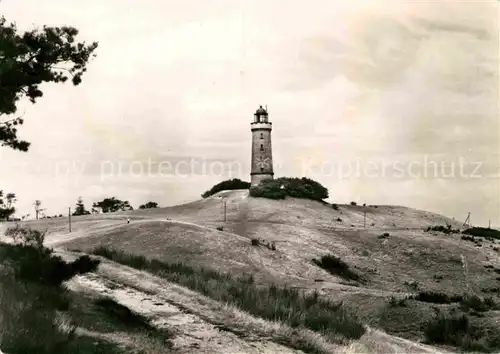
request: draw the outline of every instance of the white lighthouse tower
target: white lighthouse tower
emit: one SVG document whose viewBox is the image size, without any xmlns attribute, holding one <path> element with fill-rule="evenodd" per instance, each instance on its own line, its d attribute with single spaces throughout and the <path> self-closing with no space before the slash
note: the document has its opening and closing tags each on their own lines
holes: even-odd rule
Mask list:
<svg viewBox="0 0 500 354">
<path fill-rule="evenodd" d="M 258 185 L 262 180 L 269 179 L 273 179 L 273 168 L 272 151 L 271 136 L 272 124 L 268 119 L 268 113 L 261 105 L 254 115 L 254 120 L 251 124 L 252 140 L 251 172 L 251 185 L 254 186 Z"/>
</svg>

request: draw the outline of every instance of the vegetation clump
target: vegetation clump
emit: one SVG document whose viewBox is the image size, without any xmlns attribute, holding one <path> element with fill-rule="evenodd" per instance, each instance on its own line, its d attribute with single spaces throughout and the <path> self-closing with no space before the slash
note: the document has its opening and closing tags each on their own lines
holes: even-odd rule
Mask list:
<svg viewBox="0 0 500 354">
<path fill-rule="evenodd" d="M 347 280 L 362 281 L 362 277 L 354 271 L 350 269 L 349 265 L 343 261 L 339 258 L 333 255 L 325 255 L 318 259 L 313 259 L 313 262 L 320 267 L 324 269 L 333 275 L 339 276 Z"/>
<path fill-rule="evenodd" d="M 389 305 L 392 307 L 406 307 L 407 305 L 406 300 L 407 300 L 406 298 L 402 298 L 398 299 L 396 297 L 392 296 L 391 296 L 389 300 Z"/>
<path fill-rule="evenodd" d="M 69 263 L 54 255 L 52 250 L 43 246 L 44 232 L 16 227 L 7 230 L 7 234 L 15 238 L 16 244 L 0 244 L 0 309 L 0 348 L 8 353 L 38 353 L 42 354 L 87 353 L 96 349 L 92 342 L 88 342 L 85 338 L 74 336 L 75 327 L 70 323 L 65 326 L 61 326 L 61 314 L 69 310 L 71 303 L 71 298 L 67 289 L 63 286 L 63 282 L 78 274 L 94 271 L 100 262 L 87 256 L 83 256 Z M 106 350 L 112 353 L 112 347 L 106 344 Z"/>
<path fill-rule="evenodd" d="M 250 183 L 248 182 L 243 181 L 237 178 L 233 178 L 235 179 L 226 180 L 219 183 L 215 185 L 209 190 L 200 195 L 204 198 L 210 197 L 211 196 L 221 191 L 228 190 L 249 189 L 250 187 Z"/>
<path fill-rule="evenodd" d="M 133 208 L 128 201 L 123 201 L 114 197 L 110 197 L 112 198 L 106 198 L 101 201 L 93 203 L 93 208 L 100 208 L 104 214 L 105 213 L 111 212 L 122 211 L 133 210 Z"/>
<path fill-rule="evenodd" d="M 440 225 L 434 226 L 430 226 L 425 229 L 425 232 L 435 231 L 438 232 L 442 232 L 446 234 L 456 233 L 460 233 L 460 230 L 456 229 L 452 229 L 452 226 L 449 224 L 445 225 L 447 226 Z"/>
<path fill-rule="evenodd" d="M 483 352 L 497 352 L 500 347 L 500 333 L 496 330 L 487 330 L 472 324 L 468 315 L 464 314 L 438 314 L 435 318 L 425 324 L 423 329 L 426 340 L 429 344 L 438 344 L 451 345 L 462 349 L 466 351 Z"/>
<path fill-rule="evenodd" d="M 378 236 L 379 239 L 385 239 L 390 237 L 390 234 L 386 232 L 387 233 L 384 233 Z"/>
<path fill-rule="evenodd" d="M 258 186 L 250 187 L 250 196 L 255 197 L 260 197 L 278 200 L 288 197 L 308 199 L 322 202 L 324 199 L 328 198 L 328 190 L 318 182 L 305 177 L 299 178 L 282 177 L 274 180 L 263 180 Z"/>
<path fill-rule="evenodd" d="M 500 231 L 495 229 L 479 227 L 473 227 L 461 232 L 464 234 L 473 236 L 480 237 L 490 240 L 490 241 L 496 239 L 500 240 Z"/>
<path fill-rule="evenodd" d="M 139 206 L 139 209 L 149 209 L 158 208 L 158 203 L 150 201 L 148 201 L 148 202 Z"/>
<path fill-rule="evenodd" d="M 430 291 L 421 291 L 417 294 L 412 296 L 411 298 L 419 301 L 440 304 L 449 304 L 455 302 L 459 302 L 463 300 L 463 297 L 459 295 L 450 296 L 446 294 L 438 292 Z"/>
</svg>

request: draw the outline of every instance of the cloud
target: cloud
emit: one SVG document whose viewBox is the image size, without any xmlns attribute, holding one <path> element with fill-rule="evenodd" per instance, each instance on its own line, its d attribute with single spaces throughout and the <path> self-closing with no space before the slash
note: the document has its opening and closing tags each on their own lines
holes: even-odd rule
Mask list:
<svg viewBox="0 0 500 354">
<path fill-rule="evenodd" d="M 487 40 L 491 39 L 491 34 L 486 30 L 482 28 L 478 27 L 469 26 L 443 21 L 433 21 L 422 18 L 415 18 L 414 20 L 421 25 L 431 31 L 441 31 L 448 32 L 461 33 L 471 35 L 480 40 Z"/>
</svg>

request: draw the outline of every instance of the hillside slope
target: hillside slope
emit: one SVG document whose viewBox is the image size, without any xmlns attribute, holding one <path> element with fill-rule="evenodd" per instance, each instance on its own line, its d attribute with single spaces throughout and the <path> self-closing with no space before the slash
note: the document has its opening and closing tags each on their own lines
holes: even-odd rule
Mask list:
<svg viewBox="0 0 500 354">
<path fill-rule="evenodd" d="M 199 265 L 237 274 L 252 274 L 260 282 L 277 283 L 310 291 L 317 290 L 321 295 L 336 300 L 341 299 L 354 308 L 365 322 L 394 334 L 414 340 L 422 338 L 422 325 L 436 315 L 436 304 L 410 300 L 404 309 L 388 306 L 389 296 L 399 298 L 420 291 L 437 291 L 449 294 L 461 294 L 469 288 L 479 295 L 498 295 L 500 260 L 497 246 L 491 241 L 484 241 L 480 245 L 461 239 L 461 234 L 447 234 L 423 231 L 428 226 L 450 224 L 454 228 L 460 227 L 460 223 L 440 215 L 399 206 L 363 206 L 340 205 L 336 211 L 330 205 L 308 200 L 290 198 L 280 201 L 249 197 L 246 190 L 221 192 L 211 197 L 179 206 L 72 218 L 72 233 L 67 232 L 67 219 L 29 222 L 30 226 L 48 229 L 47 245 L 86 251 L 102 245 L 155 259 Z M 364 281 L 347 280 L 329 273 L 311 261 L 326 254 L 333 254 L 347 263 Z M 492 311 L 483 318 L 484 326 L 495 326 L 500 319 L 500 313 Z M 227 197 L 227 221 L 224 223 L 224 210 L 221 197 Z M 462 256 L 467 260 L 468 274 L 464 276 Z M 251 239 L 260 239 L 261 246 L 252 246 Z M 266 243 L 275 243 L 276 250 L 262 246 Z M 224 231 L 215 228 L 224 225 Z M 125 223 L 129 216 L 131 224 Z"/>
</svg>

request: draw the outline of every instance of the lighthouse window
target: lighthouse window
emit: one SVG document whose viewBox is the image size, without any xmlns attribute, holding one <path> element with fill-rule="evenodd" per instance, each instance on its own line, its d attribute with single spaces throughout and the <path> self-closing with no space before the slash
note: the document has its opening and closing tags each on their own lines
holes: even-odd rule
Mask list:
<svg viewBox="0 0 500 354">
<path fill-rule="evenodd" d="M 264 168 L 262 166 L 261 168 L 261 172 L 264 172 Z"/>
<path fill-rule="evenodd" d="M 264 138 L 263 133 L 260 133 L 260 139 L 263 139 Z"/>
<path fill-rule="evenodd" d="M 260 150 L 263 151 L 264 150 L 263 145 L 262 143 L 260 146 Z"/>
</svg>

